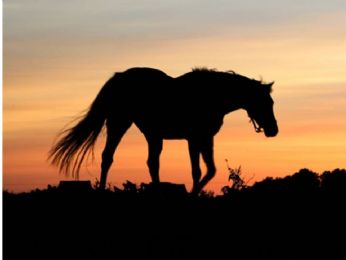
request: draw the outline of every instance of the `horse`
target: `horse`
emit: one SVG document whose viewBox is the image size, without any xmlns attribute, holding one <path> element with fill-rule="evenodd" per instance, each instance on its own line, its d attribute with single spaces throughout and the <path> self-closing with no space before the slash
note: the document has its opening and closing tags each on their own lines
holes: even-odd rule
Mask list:
<svg viewBox="0 0 346 260">
<path fill-rule="evenodd" d="M 143 134 L 148 144 L 148 155 L 147 164 L 153 185 L 160 183 L 159 170 L 160 156 L 164 139 L 187 139 L 192 172 L 193 185 L 191 193 L 198 194 L 215 175 L 216 171 L 213 155 L 213 140 L 223 124 L 223 119 L 226 114 L 239 109 L 245 109 L 256 132 L 264 132 L 266 137 L 275 137 L 278 132 L 278 126 L 274 114 L 273 106 L 274 102 L 270 94 L 274 82 L 266 83 L 229 71 L 224 72 L 213 69 L 198 68 L 174 78 L 157 69 L 151 68 L 134 67 L 122 72 L 115 73 L 103 86 L 87 111 L 75 125 L 61 132 L 60 137 L 53 145 L 49 153 L 49 158 L 52 164 L 58 166 L 60 172 L 70 173 L 74 176 L 78 176 L 84 159 L 93 149 L 100 132 L 105 126 L 107 134 L 105 147 L 102 153 L 101 172 L 99 189 L 105 189 L 108 172 L 112 164 L 115 151 L 123 136 L 132 124 L 136 125 Z M 206 174 L 202 177 L 200 166 L 200 154 L 206 165 Z"/>
</svg>

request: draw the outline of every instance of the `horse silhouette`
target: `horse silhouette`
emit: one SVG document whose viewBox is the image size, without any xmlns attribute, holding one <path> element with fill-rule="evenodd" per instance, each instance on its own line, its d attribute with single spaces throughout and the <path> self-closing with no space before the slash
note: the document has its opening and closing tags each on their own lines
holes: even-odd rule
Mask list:
<svg viewBox="0 0 346 260">
<path fill-rule="evenodd" d="M 198 194 L 209 181 L 214 177 L 216 170 L 213 155 L 213 137 L 220 130 L 225 115 L 238 109 L 246 109 L 257 133 L 263 131 L 267 137 L 277 136 L 278 128 L 273 109 L 273 101 L 270 95 L 272 88 L 273 82 L 268 84 L 238 74 L 232 71 L 224 72 L 205 69 L 197 69 L 175 78 L 171 77 L 159 70 L 151 68 L 132 68 L 120 73 L 116 73 L 104 85 L 91 105 L 90 109 L 76 125 L 62 132 L 59 140 L 54 144 L 49 153 L 52 164 L 58 165 L 60 171 L 78 176 L 83 161 L 88 153 L 92 151 L 99 134 L 105 124 L 107 131 L 107 137 L 105 147 L 102 154 L 100 189 L 105 189 L 107 175 L 113 160 L 114 153 L 122 137 L 133 123 L 137 126 L 144 135 L 148 144 L 148 158 L 147 163 L 153 184 L 159 183 L 159 159 L 164 139 L 187 139 L 192 170 L 193 184 L 192 193 Z M 199 161 L 201 155 L 207 167 L 207 173 L 202 177 Z"/>
</svg>

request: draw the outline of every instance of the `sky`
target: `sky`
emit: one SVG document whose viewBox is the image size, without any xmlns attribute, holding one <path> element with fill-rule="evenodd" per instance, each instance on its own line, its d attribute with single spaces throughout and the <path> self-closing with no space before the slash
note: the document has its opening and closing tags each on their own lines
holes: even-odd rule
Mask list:
<svg viewBox="0 0 346 260">
<path fill-rule="evenodd" d="M 305 167 L 317 172 L 346 167 L 346 70 L 346 0 L 293 0 L 289 1 L 271 0 L 244 0 L 240 1 L 226 0 L 168 0 L 164 1 L 152 0 L 68 0 L 3 0 L 3 189 L 16 192 L 29 191 L 36 188 L 46 188 L 48 184 L 57 185 L 60 180 L 72 178 L 60 174 L 47 160 L 47 154 L 59 131 L 88 107 L 102 86 L 115 72 L 141 66 L 158 68 L 175 77 L 185 73 L 198 66 L 234 71 L 251 78 L 275 81 L 272 97 L 275 101 L 275 111 L 280 131 L 276 138 L 265 138 L 263 134 L 256 134 L 245 111 L 232 112 L 225 117 L 224 126 L 215 138 L 215 159 L 217 167 L 217 176 L 205 188 L 218 194 L 223 186 L 228 185 L 227 158 L 231 167 L 242 166 L 242 175 L 250 184 L 266 177 L 283 177 Z M 126 134 L 116 152 L 115 159 L 108 180 L 111 186 L 119 186 L 127 180 L 138 183 L 151 181 L 146 166 L 147 146 L 143 135 L 133 126 Z M 161 180 L 184 184 L 191 189 L 192 180 L 186 141 L 165 141 L 161 161 Z M 94 181 L 99 178 L 100 156 L 104 143 L 105 132 L 98 139 L 94 161 L 89 160 L 82 169 L 80 178 Z"/>
</svg>

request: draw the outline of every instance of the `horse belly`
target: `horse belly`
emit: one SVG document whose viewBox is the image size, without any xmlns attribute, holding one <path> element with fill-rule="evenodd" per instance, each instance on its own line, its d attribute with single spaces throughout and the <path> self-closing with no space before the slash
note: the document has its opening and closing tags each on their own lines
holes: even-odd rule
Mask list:
<svg viewBox="0 0 346 260">
<path fill-rule="evenodd" d="M 145 136 L 155 136 L 159 137 L 163 139 L 188 139 L 192 137 L 205 136 L 215 135 L 219 130 L 222 124 L 222 118 L 219 120 L 211 120 L 207 118 L 195 117 L 187 116 L 185 113 L 185 116 L 161 116 L 149 117 L 144 120 L 139 120 L 135 123 L 137 126 Z"/>
<path fill-rule="evenodd" d="M 141 120 L 136 120 L 135 124 L 145 136 L 153 136 L 158 137 L 164 139 L 186 139 L 188 135 L 189 131 L 189 126 L 176 121 L 176 120 L 161 118 L 155 118 L 157 119 L 151 118 L 153 119 Z"/>
</svg>

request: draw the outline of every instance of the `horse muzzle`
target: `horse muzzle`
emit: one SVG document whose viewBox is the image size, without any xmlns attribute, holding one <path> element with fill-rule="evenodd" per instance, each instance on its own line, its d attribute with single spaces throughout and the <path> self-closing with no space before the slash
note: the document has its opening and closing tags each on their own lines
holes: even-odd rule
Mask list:
<svg viewBox="0 0 346 260">
<path fill-rule="evenodd" d="M 264 133 L 266 137 L 275 137 L 278 133 L 279 132 L 278 127 L 276 124 L 275 127 L 268 128 L 264 128 Z"/>
</svg>

